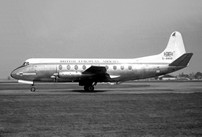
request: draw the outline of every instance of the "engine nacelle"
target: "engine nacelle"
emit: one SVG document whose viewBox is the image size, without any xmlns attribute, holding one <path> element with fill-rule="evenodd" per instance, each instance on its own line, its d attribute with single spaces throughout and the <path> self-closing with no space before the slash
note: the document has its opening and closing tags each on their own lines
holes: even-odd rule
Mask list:
<svg viewBox="0 0 202 137">
<path fill-rule="evenodd" d="M 82 73 L 80 72 L 75 72 L 71 71 L 73 72 L 59 72 L 58 75 L 59 78 L 77 78 L 82 76 Z"/>
</svg>

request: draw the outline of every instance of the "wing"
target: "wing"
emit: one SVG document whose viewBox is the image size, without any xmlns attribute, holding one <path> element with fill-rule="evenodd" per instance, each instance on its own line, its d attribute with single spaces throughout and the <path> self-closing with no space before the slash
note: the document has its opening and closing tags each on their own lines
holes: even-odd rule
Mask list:
<svg viewBox="0 0 202 137">
<path fill-rule="evenodd" d="M 88 80 L 100 82 L 105 82 L 110 81 L 111 78 L 110 77 L 108 73 L 107 75 L 107 71 L 105 67 L 99 66 L 92 66 L 86 70 L 82 73 L 85 77 L 84 76 L 82 80 Z"/>
<path fill-rule="evenodd" d="M 105 74 L 107 70 L 106 69 L 105 67 L 99 66 L 91 66 L 91 67 L 84 71 L 83 74 Z"/>
</svg>

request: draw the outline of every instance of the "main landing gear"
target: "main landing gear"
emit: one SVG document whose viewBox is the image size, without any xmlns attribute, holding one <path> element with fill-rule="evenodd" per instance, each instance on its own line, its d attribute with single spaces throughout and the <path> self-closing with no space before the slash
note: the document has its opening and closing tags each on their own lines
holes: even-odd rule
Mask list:
<svg viewBox="0 0 202 137">
<path fill-rule="evenodd" d="M 80 82 L 79 84 L 80 86 L 84 86 L 84 90 L 88 92 L 93 92 L 94 90 L 94 86 L 98 83 L 96 82 Z"/>
<path fill-rule="evenodd" d="M 85 91 L 94 91 L 94 86 L 92 85 L 85 85 L 84 88 Z"/>
</svg>

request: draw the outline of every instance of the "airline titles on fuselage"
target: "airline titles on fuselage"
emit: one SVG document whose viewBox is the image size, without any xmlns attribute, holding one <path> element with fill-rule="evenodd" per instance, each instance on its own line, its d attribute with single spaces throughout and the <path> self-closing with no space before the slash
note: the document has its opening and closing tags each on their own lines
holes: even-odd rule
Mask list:
<svg viewBox="0 0 202 137">
<path fill-rule="evenodd" d="M 119 61 L 117 60 L 103 60 L 91 59 L 89 60 L 60 60 L 60 63 L 119 63 Z"/>
</svg>

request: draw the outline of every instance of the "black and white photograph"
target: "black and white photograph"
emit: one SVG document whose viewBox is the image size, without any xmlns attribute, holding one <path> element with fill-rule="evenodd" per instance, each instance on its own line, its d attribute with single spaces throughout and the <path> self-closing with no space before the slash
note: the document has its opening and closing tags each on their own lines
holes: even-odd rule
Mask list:
<svg viewBox="0 0 202 137">
<path fill-rule="evenodd" d="M 202 0 L 77 0 L 0 0 L 0 108 L 0 137 L 198 137 L 202 136 L 202 9 Z"/>
</svg>

